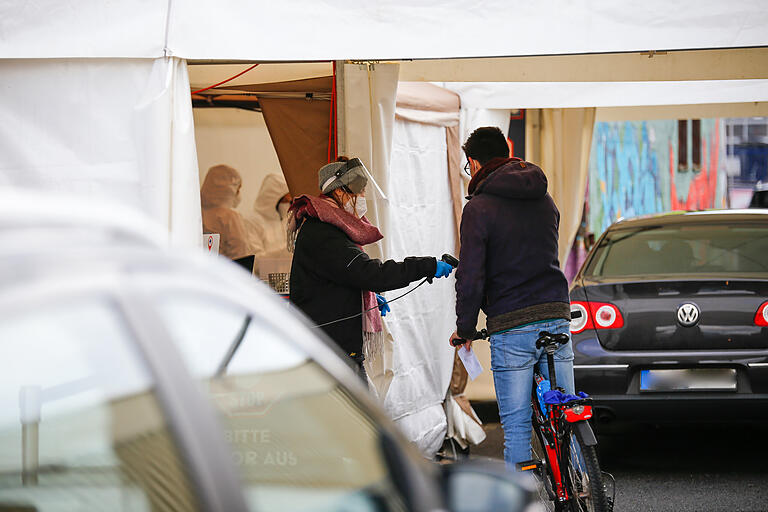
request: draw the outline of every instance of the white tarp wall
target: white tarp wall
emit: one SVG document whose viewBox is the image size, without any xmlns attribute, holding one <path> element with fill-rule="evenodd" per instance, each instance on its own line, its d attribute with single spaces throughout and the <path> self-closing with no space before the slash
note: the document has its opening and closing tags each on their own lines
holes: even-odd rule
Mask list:
<svg viewBox="0 0 768 512">
<path fill-rule="evenodd" d="M 415 442 L 423 453 L 432 456 L 441 446 L 447 430 L 445 413 L 442 405 L 450 381 L 454 358 L 454 349 L 446 342 L 455 328 L 455 280 L 452 275 L 449 279 L 437 279 L 392 304 L 392 312 L 386 316 L 386 324 L 394 340 L 392 359 L 392 377 L 387 394 L 383 398 L 386 410 L 398 423 L 409 439 Z M 448 178 L 445 128 L 396 119 L 390 170 L 386 179 L 389 193 L 389 228 L 384 241 L 386 257 L 400 260 L 411 255 L 433 255 L 439 259 L 442 254 L 455 252 L 456 241 L 452 197 Z M 390 292 L 385 295 L 391 299 L 400 293 Z"/>
<path fill-rule="evenodd" d="M 184 61 L 173 58 L 125 60 L 35 60 L 1 61 L 0 66 L 0 88 L 3 92 L 0 102 L 0 185 L 70 193 L 83 198 L 117 202 L 140 210 L 168 229 L 170 242 L 177 246 L 199 245 L 201 224 L 198 180 L 189 86 Z"/>
<path fill-rule="evenodd" d="M 343 130 L 343 135 L 339 137 L 339 154 L 350 157 L 358 157 L 363 161 L 381 188 L 381 193 L 372 182 L 368 184 L 366 194 L 368 209 L 367 218 L 382 231 L 385 237 L 393 231 L 388 224 L 388 186 L 387 175 L 389 171 L 395 113 L 395 105 L 399 64 L 344 64 L 342 73 L 343 103 L 339 104 L 340 117 L 339 123 Z M 380 258 L 385 256 L 383 242 L 366 246 L 366 251 L 372 256 Z"/>
<path fill-rule="evenodd" d="M 361 158 L 369 168 L 386 198 L 382 197 L 373 183 L 369 183 L 366 191 L 370 220 L 380 228 L 385 237 L 377 247 L 367 246 L 366 251 L 378 257 L 400 260 L 413 255 L 439 256 L 454 252 L 456 246 L 452 196 L 448 179 L 445 126 L 435 126 L 395 119 L 395 101 L 399 66 L 392 64 L 360 65 L 347 63 L 343 68 L 344 106 L 340 153 Z M 446 343 L 455 326 L 454 306 L 455 300 L 454 279 L 435 280 L 392 304 L 392 312 L 384 319 L 389 335 L 380 354 L 367 354 L 369 373 L 386 410 L 425 455 L 433 456 L 443 443 L 447 428 L 446 416 L 442 404 L 447 391 L 453 365 L 454 350 Z M 393 298 L 406 290 L 387 292 L 386 297 Z"/>
</svg>

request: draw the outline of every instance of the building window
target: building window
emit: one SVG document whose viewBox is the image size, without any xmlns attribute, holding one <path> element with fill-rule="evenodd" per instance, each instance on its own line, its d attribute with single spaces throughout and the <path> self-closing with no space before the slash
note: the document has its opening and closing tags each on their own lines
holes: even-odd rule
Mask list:
<svg viewBox="0 0 768 512">
<path fill-rule="evenodd" d="M 685 172 L 691 170 L 698 173 L 701 169 L 701 122 L 698 118 L 693 120 L 678 120 L 678 171 Z"/>
</svg>

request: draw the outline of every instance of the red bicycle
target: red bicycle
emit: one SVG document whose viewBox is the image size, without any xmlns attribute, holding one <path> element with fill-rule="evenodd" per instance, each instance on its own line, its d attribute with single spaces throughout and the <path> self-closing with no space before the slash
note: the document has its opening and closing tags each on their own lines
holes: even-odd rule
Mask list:
<svg viewBox="0 0 768 512">
<path fill-rule="evenodd" d="M 542 498 L 549 510 L 557 512 L 612 512 L 615 493 L 615 481 L 611 475 L 601 471 L 597 453 L 597 440 L 588 421 L 592 416 L 592 401 L 586 394 L 568 395 L 563 388 L 558 388 L 554 360 L 554 355 L 558 347 L 569 341 L 569 334 L 553 334 L 542 330 L 536 344 L 537 349 L 543 348 L 547 357 L 549 380 L 535 367 L 531 401 L 532 417 L 532 436 L 531 443 L 533 460 L 517 464 L 520 471 L 532 471 L 541 479 L 543 491 Z M 476 334 L 476 339 L 488 338 L 488 332 L 484 329 Z M 467 341 L 457 338 L 453 343 L 457 346 Z M 611 488 L 610 497 L 607 488 L 609 484 Z"/>
<path fill-rule="evenodd" d="M 553 334 L 543 331 L 539 335 L 536 346 L 544 349 L 547 357 L 550 382 L 536 369 L 534 373 L 534 383 L 531 400 L 532 410 L 532 451 L 534 460 L 517 465 L 522 471 L 535 471 L 540 477 L 551 509 L 555 511 L 586 512 L 610 512 L 613 508 L 615 483 L 611 475 L 601 471 L 597 451 L 597 441 L 588 421 L 592 416 L 592 400 L 584 394 L 577 396 L 567 394 L 557 384 L 554 360 L 554 354 L 559 345 L 569 342 L 568 334 Z M 611 485 L 611 497 L 607 491 L 607 484 Z"/>
</svg>

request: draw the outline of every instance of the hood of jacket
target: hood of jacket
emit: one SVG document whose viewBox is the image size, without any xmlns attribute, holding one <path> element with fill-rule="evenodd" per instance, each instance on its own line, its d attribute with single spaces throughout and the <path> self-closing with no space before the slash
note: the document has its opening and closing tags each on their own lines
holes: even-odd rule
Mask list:
<svg viewBox="0 0 768 512">
<path fill-rule="evenodd" d="M 490 194 L 510 199 L 540 199 L 546 195 L 548 183 L 545 174 L 537 165 L 516 159 L 510 159 L 504 163 L 491 161 L 488 166 L 495 164 L 499 166 L 494 170 L 478 184 L 473 195 Z M 479 173 L 483 172 L 482 168 Z"/>
<path fill-rule="evenodd" d="M 266 219 L 279 221 L 280 217 L 277 208 L 278 203 L 289 191 L 288 187 L 285 180 L 281 175 L 273 173 L 266 176 L 263 181 L 257 197 L 253 206 L 254 211 Z"/>
<path fill-rule="evenodd" d="M 237 201 L 238 191 L 242 183 L 241 177 L 237 170 L 227 165 L 217 165 L 210 168 L 201 187 L 201 204 L 203 209 L 216 208 L 216 207 L 235 208 Z"/>
</svg>

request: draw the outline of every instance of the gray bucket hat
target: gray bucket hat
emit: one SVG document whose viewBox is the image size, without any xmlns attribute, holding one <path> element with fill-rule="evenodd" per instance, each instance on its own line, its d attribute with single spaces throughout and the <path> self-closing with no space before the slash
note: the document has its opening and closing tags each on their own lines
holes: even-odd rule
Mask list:
<svg viewBox="0 0 768 512">
<path fill-rule="evenodd" d="M 320 168 L 318 172 L 318 182 L 321 193 L 327 194 L 336 189 L 341 187 L 345 187 L 355 194 L 359 194 L 364 190 L 368 180 L 366 168 L 359 158 L 353 158 L 345 162 L 336 162 L 330 163 Z"/>
</svg>

